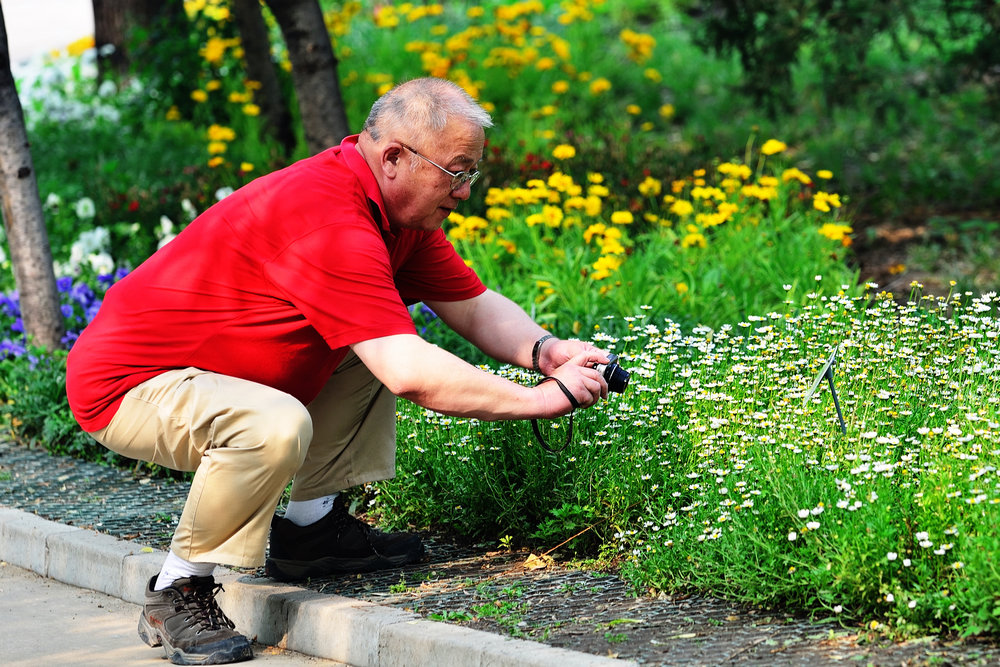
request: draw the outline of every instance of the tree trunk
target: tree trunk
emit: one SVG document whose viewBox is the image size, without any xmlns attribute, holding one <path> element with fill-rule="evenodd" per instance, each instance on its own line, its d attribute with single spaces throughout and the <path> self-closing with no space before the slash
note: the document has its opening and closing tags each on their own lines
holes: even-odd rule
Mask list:
<svg viewBox="0 0 1000 667">
<path fill-rule="evenodd" d="M 179 27 L 187 25 L 187 18 L 181 0 L 92 0 L 94 18 L 95 42 L 100 54 L 98 61 L 101 76 L 112 70 L 121 76 L 128 72 L 132 56 L 131 49 L 132 30 L 137 27 L 149 30 L 159 20 L 169 21 L 171 25 Z M 108 53 L 104 48 L 109 46 L 113 47 Z"/>
<path fill-rule="evenodd" d="M 25 332 L 31 342 L 52 351 L 60 347 L 66 324 L 62 315 L 41 203 L 22 110 L 10 66 L 10 55 L 3 14 L 0 8 L 0 193 L 4 226 L 10 251 Z"/>
<path fill-rule="evenodd" d="M 337 144 L 350 133 L 340 90 L 336 59 L 318 0 L 266 0 L 282 31 L 291 60 L 293 81 L 308 148 L 312 155 Z"/>
<path fill-rule="evenodd" d="M 269 133 L 283 146 L 285 158 L 290 156 L 294 150 L 296 140 L 289 110 L 282 92 L 276 69 L 270 55 L 270 43 L 267 27 L 261 13 L 260 0 L 233 0 L 233 14 L 241 37 L 248 77 L 261 84 L 260 90 L 255 93 L 254 100 L 259 105 Z"/>
</svg>

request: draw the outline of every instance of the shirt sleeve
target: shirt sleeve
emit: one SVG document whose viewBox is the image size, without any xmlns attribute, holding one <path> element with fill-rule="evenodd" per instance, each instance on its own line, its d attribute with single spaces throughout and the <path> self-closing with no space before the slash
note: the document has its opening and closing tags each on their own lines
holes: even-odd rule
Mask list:
<svg viewBox="0 0 1000 667">
<path fill-rule="evenodd" d="M 426 300 L 457 301 L 473 298 L 484 292 L 486 288 L 477 275 L 458 254 L 441 228 L 431 232 L 422 233 L 412 252 L 396 273 L 395 280 L 398 292 L 407 304 Z"/>
</svg>

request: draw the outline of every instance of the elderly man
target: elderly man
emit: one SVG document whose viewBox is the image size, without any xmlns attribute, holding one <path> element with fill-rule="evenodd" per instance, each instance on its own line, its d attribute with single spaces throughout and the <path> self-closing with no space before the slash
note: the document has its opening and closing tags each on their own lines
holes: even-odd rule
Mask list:
<svg viewBox="0 0 1000 667">
<path fill-rule="evenodd" d="M 82 427 L 105 446 L 125 456 L 195 473 L 188 498 L 161 572 L 149 582 L 138 634 L 151 646 L 161 645 L 176 665 L 233 662 L 253 657 L 250 644 L 216 604 L 215 564 L 254 568 L 263 562 L 270 532 L 267 573 L 281 580 L 398 566 L 419 560 L 425 551 L 418 535 L 379 532 L 349 514 L 339 491 L 395 475 L 395 398 L 399 396 L 441 413 L 490 420 L 558 417 L 607 396 L 607 383 L 593 365 L 609 361 L 603 352 L 584 342 L 552 338 L 511 301 L 484 286 L 447 241 L 440 226 L 476 182 L 490 116 L 460 86 L 432 77 L 402 83 L 375 102 L 362 132 L 317 155 L 258 179 L 207 210 L 166 246 L 109 290 L 99 314 L 74 345 L 68 359 L 67 388 L 71 406 Z M 557 380 L 528 388 L 483 371 L 418 337 L 406 305 L 423 301 L 453 329 L 498 361 L 535 369 Z M 294 479 L 285 516 L 273 515 L 284 489 Z"/>
</svg>

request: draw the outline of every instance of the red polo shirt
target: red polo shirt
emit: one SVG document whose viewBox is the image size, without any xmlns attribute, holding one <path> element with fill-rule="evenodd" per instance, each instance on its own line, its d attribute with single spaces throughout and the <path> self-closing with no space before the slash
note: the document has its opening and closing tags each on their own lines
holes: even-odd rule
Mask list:
<svg viewBox="0 0 1000 667">
<path fill-rule="evenodd" d="M 313 400 L 353 343 L 388 335 L 417 333 L 405 304 L 426 300 L 456 301 L 479 296 L 486 288 L 455 252 L 442 231 L 389 230 L 380 191 L 352 136 L 335 147 L 254 181 L 205 211 L 174 239 L 108 291 L 97 316 L 74 344 L 67 363 L 67 391 L 71 408 L 84 430 L 93 432 L 107 426 L 128 390 L 163 371 L 190 366 L 258 382 L 287 392 L 306 404 Z"/>
</svg>

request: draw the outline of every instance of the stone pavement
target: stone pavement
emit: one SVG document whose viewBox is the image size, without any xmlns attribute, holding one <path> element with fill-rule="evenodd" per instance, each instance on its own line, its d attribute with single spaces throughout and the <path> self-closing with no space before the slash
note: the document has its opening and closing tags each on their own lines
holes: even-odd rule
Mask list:
<svg viewBox="0 0 1000 667">
<path fill-rule="evenodd" d="M 104 667 L 111 664 L 146 665 L 150 667 L 164 665 L 162 649 L 149 647 L 137 640 L 136 626 L 141 607 L 108 595 L 64 584 L 4 562 L 0 567 L 0 614 L 3 630 L 0 634 L 0 661 L 7 667 L 28 667 L 34 665 L 74 665 L 78 667 Z M 316 658 L 257 644 L 254 648 L 256 661 L 277 667 L 346 667 L 343 663 Z"/>
</svg>

